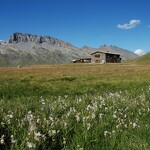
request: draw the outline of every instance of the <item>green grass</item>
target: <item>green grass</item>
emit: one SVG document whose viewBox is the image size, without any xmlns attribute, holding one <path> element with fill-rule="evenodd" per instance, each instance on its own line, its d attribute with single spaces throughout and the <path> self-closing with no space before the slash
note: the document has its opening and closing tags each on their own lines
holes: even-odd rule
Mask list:
<svg viewBox="0 0 150 150">
<path fill-rule="evenodd" d="M 0 149 L 25 150 L 31 149 L 42 150 L 48 149 L 51 150 L 105 150 L 150 150 L 150 126 L 149 122 L 150 118 L 150 66 L 118 64 L 97 65 L 83 64 L 71 64 L 69 65 L 34 66 L 19 69 L 15 68 L 0 68 Z"/>
<path fill-rule="evenodd" d="M 136 58 L 128 62 L 130 63 L 137 64 L 141 64 L 145 65 L 150 64 L 150 53 L 149 52 L 144 55 Z"/>
</svg>

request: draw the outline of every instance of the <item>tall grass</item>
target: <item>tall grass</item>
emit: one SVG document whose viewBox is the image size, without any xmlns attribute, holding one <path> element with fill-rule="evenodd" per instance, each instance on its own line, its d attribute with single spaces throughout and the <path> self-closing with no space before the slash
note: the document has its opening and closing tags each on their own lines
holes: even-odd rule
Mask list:
<svg viewBox="0 0 150 150">
<path fill-rule="evenodd" d="M 26 68 L 16 69 L 18 68 L 0 68 L 0 149 L 24 150 L 29 149 L 43 150 L 47 149 L 52 150 L 84 150 L 129 150 L 133 149 L 146 150 L 150 150 L 150 126 L 149 122 L 150 116 L 150 86 L 149 79 L 150 77 L 149 66 L 111 65 L 80 65 L 39 66 L 34 66 Z"/>
</svg>

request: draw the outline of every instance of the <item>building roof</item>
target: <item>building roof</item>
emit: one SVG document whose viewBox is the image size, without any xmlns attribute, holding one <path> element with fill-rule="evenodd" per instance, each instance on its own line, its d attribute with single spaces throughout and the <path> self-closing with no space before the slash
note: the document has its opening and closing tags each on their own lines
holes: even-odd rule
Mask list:
<svg viewBox="0 0 150 150">
<path fill-rule="evenodd" d="M 98 53 L 111 54 L 120 55 L 120 54 L 108 52 L 97 51 L 93 53 L 90 54 L 92 55 Z"/>
</svg>

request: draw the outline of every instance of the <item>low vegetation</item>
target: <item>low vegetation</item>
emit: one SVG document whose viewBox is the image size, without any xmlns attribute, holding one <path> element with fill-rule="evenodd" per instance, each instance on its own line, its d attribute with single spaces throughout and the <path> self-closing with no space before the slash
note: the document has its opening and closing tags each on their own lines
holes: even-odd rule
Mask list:
<svg viewBox="0 0 150 150">
<path fill-rule="evenodd" d="M 31 149 L 42 150 L 48 149 L 51 150 L 115 150 L 150 150 L 150 126 L 149 122 L 150 116 L 150 66 L 119 64 L 108 64 L 104 65 L 90 64 L 71 64 L 69 65 L 61 65 L 35 66 L 19 68 L 0 68 L 0 149 L 25 150 Z"/>
<path fill-rule="evenodd" d="M 145 65 L 146 63 L 146 65 L 149 64 L 150 66 L 150 52 L 146 53 L 146 54 L 131 60 L 130 63 L 139 64 Z"/>
</svg>

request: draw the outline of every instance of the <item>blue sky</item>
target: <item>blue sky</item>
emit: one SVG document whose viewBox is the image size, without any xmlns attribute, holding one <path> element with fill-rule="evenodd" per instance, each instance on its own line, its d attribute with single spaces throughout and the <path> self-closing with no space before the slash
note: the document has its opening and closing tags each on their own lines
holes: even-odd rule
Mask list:
<svg viewBox="0 0 150 150">
<path fill-rule="evenodd" d="M 87 45 L 91 47 L 98 47 L 104 44 L 109 45 L 115 45 L 120 47 L 126 49 L 133 51 L 137 50 L 146 52 L 150 51 L 150 1 L 148 0 L 0 0 L 0 40 L 8 40 L 10 35 L 15 32 L 29 33 L 39 35 L 46 35 L 54 37 L 69 42 L 78 47 L 83 47 L 81 46 Z"/>
</svg>

